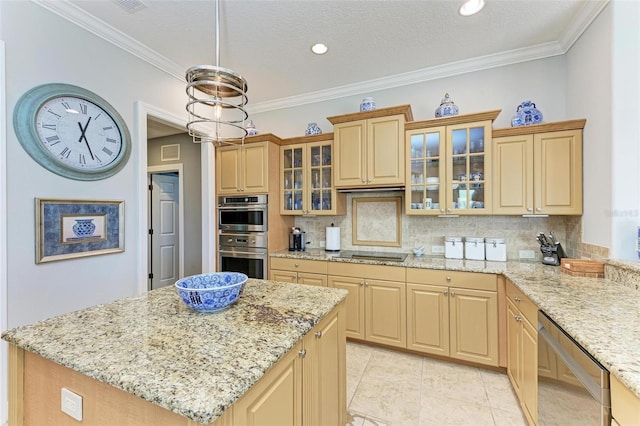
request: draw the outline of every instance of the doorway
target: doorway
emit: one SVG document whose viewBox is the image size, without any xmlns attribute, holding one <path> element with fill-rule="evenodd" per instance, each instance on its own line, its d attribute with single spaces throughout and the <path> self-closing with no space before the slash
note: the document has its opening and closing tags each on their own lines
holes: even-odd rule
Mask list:
<svg viewBox="0 0 640 426">
<path fill-rule="evenodd" d="M 184 275 L 183 269 L 184 261 L 183 229 L 183 220 L 181 198 L 181 177 L 178 171 L 149 173 L 149 222 L 151 226 L 149 232 L 149 289 L 152 290 L 172 284 Z"/>
</svg>

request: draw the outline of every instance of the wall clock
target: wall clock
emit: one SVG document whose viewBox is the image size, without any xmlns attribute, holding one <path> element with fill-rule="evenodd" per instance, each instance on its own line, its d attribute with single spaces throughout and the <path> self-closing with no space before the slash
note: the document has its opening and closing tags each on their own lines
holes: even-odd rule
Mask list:
<svg viewBox="0 0 640 426">
<path fill-rule="evenodd" d="M 15 132 L 25 151 L 38 163 L 54 173 L 71 179 L 88 181 L 103 179 L 113 175 L 123 168 L 129 158 L 131 147 L 130 136 L 125 122 L 115 109 L 104 99 L 88 90 L 73 85 L 55 83 L 38 86 L 28 91 L 19 99 L 14 110 L 13 121 Z"/>
</svg>

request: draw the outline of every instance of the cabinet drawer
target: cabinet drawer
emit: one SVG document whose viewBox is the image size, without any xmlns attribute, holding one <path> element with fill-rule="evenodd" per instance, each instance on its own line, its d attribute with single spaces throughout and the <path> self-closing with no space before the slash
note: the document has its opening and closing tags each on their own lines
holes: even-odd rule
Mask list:
<svg viewBox="0 0 640 426">
<path fill-rule="evenodd" d="M 377 279 L 389 281 L 405 281 L 405 267 L 398 267 L 382 265 L 369 265 L 344 262 L 328 262 L 328 275 L 334 275 L 363 278 Z"/>
<path fill-rule="evenodd" d="M 509 280 L 507 280 L 506 287 L 507 298 L 518 308 L 531 324 L 538 324 L 538 307 L 518 288 Z"/>
<path fill-rule="evenodd" d="M 407 281 L 412 283 L 436 285 L 482 290 L 491 291 L 497 291 L 497 276 L 493 274 L 453 271 L 412 268 L 407 268 L 406 277 Z"/>
<path fill-rule="evenodd" d="M 308 260 L 302 259 L 281 258 L 271 257 L 271 269 L 285 270 L 323 274 L 327 274 L 327 262 L 323 261 Z"/>
</svg>

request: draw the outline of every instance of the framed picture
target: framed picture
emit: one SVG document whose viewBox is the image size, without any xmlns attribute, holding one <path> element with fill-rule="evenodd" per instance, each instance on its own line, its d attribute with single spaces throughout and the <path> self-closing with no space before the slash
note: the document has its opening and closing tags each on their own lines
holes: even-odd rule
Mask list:
<svg viewBox="0 0 640 426">
<path fill-rule="evenodd" d="M 85 201 L 35 198 L 36 236 L 36 264 L 41 263 L 124 251 L 124 201 Z"/>
</svg>

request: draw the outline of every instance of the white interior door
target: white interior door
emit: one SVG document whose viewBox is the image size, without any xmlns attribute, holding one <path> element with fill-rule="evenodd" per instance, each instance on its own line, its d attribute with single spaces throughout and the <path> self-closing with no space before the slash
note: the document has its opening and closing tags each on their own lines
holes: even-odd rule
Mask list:
<svg viewBox="0 0 640 426">
<path fill-rule="evenodd" d="M 180 250 L 179 243 L 180 239 L 179 230 L 179 178 L 177 174 L 155 174 L 151 175 L 152 188 L 151 195 L 151 222 L 152 226 L 151 241 L 151 290 L 173 284 L 179 277 L 179 262 Z"/>
</svg>

